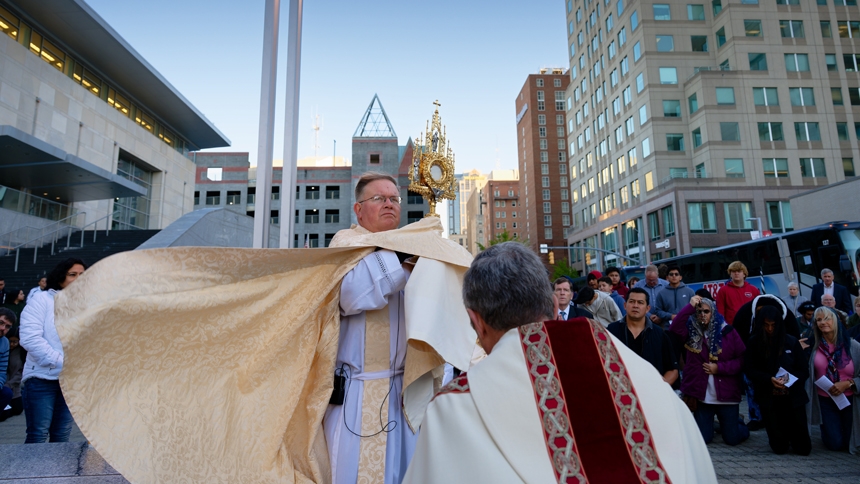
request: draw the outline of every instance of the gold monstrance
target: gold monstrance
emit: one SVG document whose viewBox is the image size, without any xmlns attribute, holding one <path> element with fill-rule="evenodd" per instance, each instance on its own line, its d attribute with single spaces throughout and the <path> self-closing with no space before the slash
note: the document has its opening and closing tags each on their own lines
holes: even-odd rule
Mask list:
<svg viewBox="0 0 860 484">
<path fill-rule="evenodd" d="M 432 118 L 432 123 L 428 123 L 423 141 L 421 134 L 414 145 L 413 164 L 410 173 L 410 181 L 409 190 L 422 196 L 429 203 L 429 212 L 425 217 L 431 216 L 440 217 L 435 211 L 436 203 L 441 199 L 455 200 L 454 156 L 451 148 L 447 146 L 445 130 L 441 123 L 438 109 L 440 105 L 438 100 L 432 104 L 437 106 Z"/>
</svg>

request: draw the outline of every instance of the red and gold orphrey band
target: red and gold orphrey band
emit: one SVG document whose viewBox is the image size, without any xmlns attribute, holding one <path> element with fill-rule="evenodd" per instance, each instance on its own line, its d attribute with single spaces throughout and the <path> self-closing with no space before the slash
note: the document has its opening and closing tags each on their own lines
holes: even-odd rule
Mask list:
<svg viewBox="0 0 860 484">
<path fill-rule="evenodd" d="M 608 333 L 602 325 L 583 317 L 572 320 L 530 324 L 520 328 L 521 339 L 533 384 L 549 453 L 559 482 L 588 482 L 588 475 L 595 482 L 628 482 L 636 478 L 643 483 L 671 483 L 658 457 L 634 387 Z M 629 458 L 607 463 L 606 455 L 622 455 L 625 449 Z M 613 421 L 618 422 L 618 428 L 607 424 Z M 565 387 L 572 398 L 565 398 Z M 553 352 L 553 346 L 565 350 Z"/>
<path fill-rule="evenodd" d="M 554 357 L 550 347 L 547 334 L 542 323 L 532 323 L 519 328 L 521 342 L 526 359 L 546 442 L 549 455 L 558 483 L 588 483 L 579 458 L 561 383 L 558 378 Z"/>
</svg>

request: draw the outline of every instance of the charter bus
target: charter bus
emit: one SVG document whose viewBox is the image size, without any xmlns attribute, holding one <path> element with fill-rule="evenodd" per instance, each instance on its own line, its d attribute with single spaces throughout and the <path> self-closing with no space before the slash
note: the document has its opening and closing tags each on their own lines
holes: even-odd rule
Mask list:
<svg viewBox="0 0 860 484">
<path fill-rule="evenodd" d="M 745 264 L 749 272 L 747 281 L 764 293 L 788 297 L 787 284 L 793 281 L 798 284 L 801 294 L 809 298 L 814 284 L 820 281 L 821 270 L 827 268 L 833 270 L 835 282 L 845 286 L 853 296 L 857 296 L 860 279 L 860 222 L 844 222 L 840 221 L 748 241 L 681 256 L 660 260 L 657 264 L 676 264 L 680 267 L 684 283 L 694 290 L 704 287 L 715 295 L 729 279 L 727 268 L 732 261 L 739 260 Z"/>
</svg>

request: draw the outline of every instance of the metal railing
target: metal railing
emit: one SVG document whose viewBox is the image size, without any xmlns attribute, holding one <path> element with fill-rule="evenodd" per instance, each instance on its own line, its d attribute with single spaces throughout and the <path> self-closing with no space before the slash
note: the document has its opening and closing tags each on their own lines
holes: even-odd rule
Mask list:
<svg viewBox="0 0 860 484">
<path fill-rule="evenodd" d="M 50 237 L 51 251 L 51 255 L 55 255 L 56 244 L 61 238 L 60 234 L 65 232 L 66 244 L 67 250 L 70 246 L 71 240 L 71 236 L 78 228 L 72 225 L 65 225 L 46 233 L 45 230 L 54 225 L 59 224 L 70 218 L 82 215 L 86 218 L 86 212 L 77 213 L 43 228 L 39 236 L 7 249 L 6 255 L 15 250 L 15 263 L 13 272 L 17 272 L 20 259 L 20 250 L 32 245 L 34 249 L 33 260 L 34 265 L 37 261 L 39 248 L 47 244 L 46 238 Z"/>
<path fill-rule="evenodd" d="M 7 255 L 12 251 L 22 247 L 26 247 L 33 243 L 33 247 L 41 246 L 47 244 L 47 237 L 53 237 L 52 242 L 56 242 L 57 234 L 64 231 L 69 230 L 73 231 L 77 229 L 73 220 L 80 216 L 84 216 L 84 224 L 86 221 L 86 212 L 78 212 L 50 224 L 40 227 L 24 226 L 0 235 L 0 250 L 4 251 L 1 255 Z M 37 232 L 40 234 L 34 237 L 31 234 Z M 26 242 L 15 242 L 22 239 L 26 240 Z"/>
<path fill-rule="evenodd" d="M 105 236 L 109 236 L 111 228 L 111 224 L 113 213 L 110 213 L 90 223 L 85 225 L 80 228 L 81 232 L 81 238 L 80 247 L 82 248 L 84 245 L 84 237 L 86 228 L 92 225 L 93 227 L 93 243 L 97 242 L 97 224 L 103 220 L 105 220 Z"/>
</svg>

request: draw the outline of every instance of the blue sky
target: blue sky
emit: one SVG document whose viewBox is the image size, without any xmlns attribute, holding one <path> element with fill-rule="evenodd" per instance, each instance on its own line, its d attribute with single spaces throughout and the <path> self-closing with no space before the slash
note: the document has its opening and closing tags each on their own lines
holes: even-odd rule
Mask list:
<svg viewBox="0 0 860 484">
<path fill-rule="evenodd" d="M 497 1 L 473 0 L 424 2 L 404 1 L 308 1 L 304 3 L 298 156 L 303 157 L 314 155 L 313 115 L 320 114 L 319 155 L 330 156 L 336 139 L 338 156 L 350 156 L 350 140 L 374 93 L 378 94 L 402 145 L 422 132 L 433 111 L 432 101 L 438 99 L 442 105 L 440 112 L 457 159 L 457 171 L 517 167 L 514 99 L 528 76 L 543 67 L 568 67 L 564 0 Z M 145 2 L 85 0 L 101 16 L 232 141 L 232 146 L 217 151 L 248 151 L 256 165 L 258 129 L 264 0 L 149 0 Z M 274 158 L 283 158 L 284 89 L 288 0 L 282 0 L 278 103 Z"/>
</svg>

